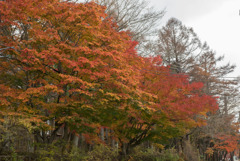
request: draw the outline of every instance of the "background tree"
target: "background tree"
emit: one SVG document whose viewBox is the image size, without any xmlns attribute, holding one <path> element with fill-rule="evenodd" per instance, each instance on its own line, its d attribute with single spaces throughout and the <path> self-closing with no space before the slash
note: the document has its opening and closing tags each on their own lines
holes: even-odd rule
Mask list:
<svg viewBox="0 0 240 161">
<path fill-rule="evenodd" d="M 204 83 L 204 87 L 203 92 L 208 94 L 217 96 L 219 97 L 218 102 L 220 109 L 216 114 L 209 117 L 208 123 L 205 127 L 201 127 L 196 130 L 194 136 L 197 140 L 198 138 L 197 144 L 200 151 L 203 155 L 203 151 L 212 152 L 210 155 L 211 157 L 208 156 L 209 154 L 205 156 L 206 160 L 208 158 L 217 159 L 217 158 L 221 159 L 225 158 L 228 153 L 233 153 L 237 148 L 237 140 L 228 143 L 227 138 L 231 136 L 235 140 L 238 136 L 236 129 L 239 127 L 234 123 L 234 115 L 236 109 L 239 105 L 238 99 L 239 95 L 238 85 L 238 81 L 227 78 L 229 73 L 234 72 L 235 65 L 230 65 L 229 63 L 225 65 L 219 65 L 222 60 L 223 60 L 224 56 L 216 57 L 216 53 L 208 49 L 207 51 L 203 52 L 203 54 L 199 56 L 197 60 L 198 64 L 194 68 L 190 74 L 193 78 L 193 81 L 200 81 Z M 219 144 L 223 145 L 221 149 Z M 224 138 L 226 142 L 222 144 L 224 142 Z"/>
<path fill-rule="evenodd" d="M 189 146 L 197 152 L 196 145 L 197 144 L 199 148 L 205 147 L 203 151 L 201 148 L 201 153 L 203 156 L 206 150 L 214 145 L 211 141 L 211 139 L 218 140 L 217 138 L 222 135 L 229 136 L 229 130 L 234 138 L 237 135 L 232 126 L 234 113 L 232 113 L 234 108 L 238 107 L 239 103 L 237 100 L 239 100 L 238 84 L 237 80 L 227 79 L 228 75 L 234 71 L 236 65 L 227 64 L 222 66 L 223 56 L 216 57 L 216 53 L 211 50 L 206 43 L 202 43 L 191 28 L 184 26 L 179 20 L 172 18 L 167 23 L 159 32 L 159 37 L 155 43 L 156 49 L 155 54 L 162 56 L 164 64 L 169 66 L 173 73 L 179 73 L 178 76 L 181 77 L 189 76 L 191 82 L 203 82 L 203 87 L 202 92 L 208 95 L 219 96 L 218 103 L 220 107 L 220 111 L 214 115 L 208 114 L 209 118 L 208 118 L 206 127 L 192 128 L 186 136 L 192 135 L 194 139 L 190 143 L 188 146 L 182 147 L 186 149 Z M 173 139 L 173 144 L 177 147 L 176 143 L 179 142 L 183 145 L 182 140 L 187 139 L 184 135 L 180 140 L 177 138 Z M 215 156 L 219 151 L 215 149 L 214 154 Z M 212 131 L 207 129 L 215 129 Z M 197 139 L 199 143 L 195 143 Z M 189 154 L 188 158 L 192 158 Z M 227 151 L 223 152 L 227 154 Z M 201 131 L 201 133 L 197 132 Z"/>
<path fill-rule="evenodd" d="M 168 20 L 167 24 L 160 29 L 158 35 L 155 48 L 156 48 L 155 53 L 157 55 L 161 55 L 163 60 L 164 65 L 170 65 L 172 69 L 173 70 L 178 73 L 188 73 L 191 69 L 195 62 L 196 57 L 198 57 L 201 52 L 203 46 L 202 45 L 196 34 L 193 30 L 192 28 L 187 27 L 182 24 L 182 22 L 174 18 L 172 18 Z"/>
<path fill-rule="evenodd" d="M 155 36 L 160 22 L 165 13 L 164 9 L 160 11 L 149 5 L 149 2 L 145 0 L 97 0 L 97 3 L 101 5 L 106 6 L 106 13 L 108 14 L 108 18 L 111 18 L 118 26 L 115 28 L 119 31 L 130 31 L 130 34 L 133 40 L 137 41 L 138 43 L 137 50 L 138 48 L 138 54 L 145 55 L 147 55 L 145 45 L 149 42 L 153 35 L 154 36 Z M 86 0 L 87 3 L 90 0 Z"/>
</svg>

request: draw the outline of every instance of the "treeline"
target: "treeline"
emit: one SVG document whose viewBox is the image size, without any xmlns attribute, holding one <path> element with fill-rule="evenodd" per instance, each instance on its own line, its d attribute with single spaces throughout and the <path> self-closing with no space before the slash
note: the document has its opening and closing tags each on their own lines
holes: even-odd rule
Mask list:
<svg viewBox="0 0 240 161">
<path fill-rule="evenodd" d="M 231 159 L 238 154 L 239 128 L 235 112 L 239 102 L 238 80 L 228 79 L 228 74 L 234 71 L 235 66 L 230 64 L 222 65 L 223 56 L 217 57 L 215 52 L 206 43 L 201 42 L 192 28 L 186 27 L 178 20 L 172 17 L 163 27 L 159 28 L 159 23 L 164 15 L 165 11 L 156 11 L 148 6 L 147 1 L 131 0 L 102 0 L 95 2 L 83 2 L 50 0 L 8 0 L 0 2 L 0 122 L 0 159 L 5 160 L 10 157 L 17 160 L 86 160 L 197 160 L 217 161 Z"/>
</svg>

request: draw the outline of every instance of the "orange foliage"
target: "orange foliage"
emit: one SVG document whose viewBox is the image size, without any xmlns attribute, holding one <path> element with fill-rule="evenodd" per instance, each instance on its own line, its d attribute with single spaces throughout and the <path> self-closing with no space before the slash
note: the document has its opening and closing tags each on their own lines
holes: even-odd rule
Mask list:
<svg viewBox="0 0 240 161">
<path fill-rule="evenodd" d="M 238 136 L 228 135 L 224 134 L 226 135 L 221 135 L 216 138 L 218 139 L 214 146 L 214 148 L 221 151 L 222 150 L 227 151 L 229 153 L 235 151 L 237 148 L 238 150 L 238 140 L 239 140 Z"/>
<path fill-rule="evenodd" d="M 174 123 L 187 123 L 183 128 L 187 128 L 202 125 L 203 119 L 208 111 L 215 111 L 217 107 L 215 99 L 200 93 L 202 83 L 189 84 L 188 78 L 183 75 L 170 74 L 169 68 L 161 66 L 161 57 L 144 58 L 136 54 L 135 47 L 138 43 L 133 41 L 127 32 L 119 32 L 115 30 L 116 24 L 106 17 L 105 8 L 92 2 L 84 4 L 57 0 L 16 0 L 0 1 L 0 47 L 10 47 L 1 52 L 0 65 L 0 101 L 1 109 L 10 115 L 12 111 L 17 112 L 36 126 L 46 127 L 46 121 L 54 119 L 56 128 L 67 124 L 78 133 L 92 133 L 100 126 L 107 126 L 114 130 L 119 139 L 126 140 L 136 137 L 148 136 L 149 132 L 154 129 L 155 124 L 174 127 Z M 143 135 L 139 135 L 142 131 Z"/>
</svg>

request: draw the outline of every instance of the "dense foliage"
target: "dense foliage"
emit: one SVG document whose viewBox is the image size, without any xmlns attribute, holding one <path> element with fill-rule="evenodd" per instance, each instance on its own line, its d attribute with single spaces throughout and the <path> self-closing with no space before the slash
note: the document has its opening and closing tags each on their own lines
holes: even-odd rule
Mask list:
<svg viewBox="0 0 240 161">
<path fill-rule="evenodd" d="M 135 49 L 137 43 L 131 39 L 129 31 L 117 31 L 117 25 L 105 12 L 105 8 L 93 2 L 79 3 L 69 1 L 49 0 L 9 0 L 0 2 L 0 92 L 0 99 L 1 143 L 0 154 L 10 152 L 15 155 L 14 148 L 21 152 L 16 142 L 24 142 L 25 152 L 37 154 L 42 157 L 54 160 L 54 156 L 70 157 L 77 158 L 78 148 L 85 149 L 96 161 L 97 154 L 92 150 L 101 145 L 99 150 L 110 157 L 114 157 L 120 160 L 134 153 L 134 148 L 141 146 L 151 147 L 159 152 L 159 158 L 165 155 L 159 151 L 172 146 L 168 144 L 181 137 L 190 135 L 191 130 L 206 126 L 209 120 L 209 116 L 218 110 L 217 98 L 202 90 L 204 83 L 192 81 L 187 75 L 172 72 L 171 67 L 163 65 L 161 56 L 140 57 Z M 237 147 L 237 133 L 234 141 L 229 139 L 231 135 L 218 135 L 214 148 L 233 152 Z M 18 138 L 21 133 L 26 133 L 27 140 Z M 111 152 L 110 147 L 119 152 Z"/>
</svg>

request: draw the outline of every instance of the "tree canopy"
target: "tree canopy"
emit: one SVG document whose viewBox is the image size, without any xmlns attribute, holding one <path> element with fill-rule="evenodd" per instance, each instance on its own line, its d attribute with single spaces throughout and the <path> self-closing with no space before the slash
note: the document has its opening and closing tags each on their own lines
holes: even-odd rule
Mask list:
<svg viewBox="0 0 240 161">
<path fill-rule="evenodd" d="M 132 148 L 146 141 L 164 145 L 170 140 L 188 133 L 193 128 L 200 127 L 207 124 L 209 113 L 215 113 L 218 109 L 217 99 L 202 90 L 204 83 L 194 81 L 183 73 L 171 73 L 171 67 L 162 64 L 167 61 L 166 57 L 155 56 L 143 57 L 139 55 L 136 50 L 137 42 L 132 40 L 130 31 L 120 31 L 117 22 L 107 15 L 105 7 L 93 2 L 83 3 L 78 3 L 70 1 L 49 0 L 9 0 L 0 2 L 0 92 L 1 125 L 5 125 L 15 121 L 20 126 L 25 128 L 33 138 L 34 142 L 43 145 L 58 144 L 63 154 L 71 151 L 74 136 L 81 137 L 90 144 L 101 144 L 105 142 L 99 138 L 100 130 L 108 129 L 106 135 L 111 136 L 112 140 L 118 142 L 120 147 L 120 154 L 126 155 L 131 152 Z M 187 33 L 180 33 L 181 37 L 188 40 Z M 187 55 L 193 51 L 185 51 L 183 57 Z M 40 147 L 35 146 L 35 150 L 40 153 Z M 215 146 L 221 149 L 221 142 Z M 177 45 L 177 49 L 187 48 Z M 59 141 L 65 143 L 60 145 Z"/>
</svg>

